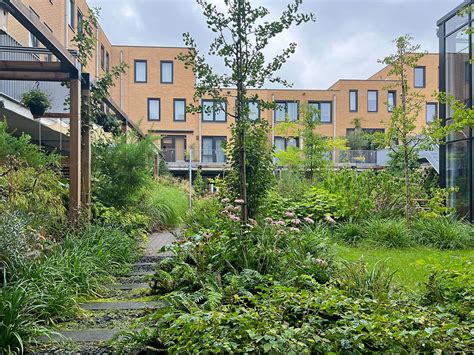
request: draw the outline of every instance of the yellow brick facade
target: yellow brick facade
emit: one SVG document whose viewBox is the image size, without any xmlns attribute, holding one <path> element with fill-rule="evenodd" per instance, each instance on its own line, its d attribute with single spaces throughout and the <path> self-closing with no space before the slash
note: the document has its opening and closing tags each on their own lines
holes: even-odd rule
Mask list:
<svg viewBox="0 0 474 355">
<path fill-rule="evenodd" d="M 229 137 L 233 120 L 229 115 L 226 122 L 204 122 L 199 114 L 186 113 L 186 121 L 178 122 L 174 120 L 174 99 L 185 99 L 187 104 L 193 103 L 195 78 L 191 70 L 186 68 L 175 56 L 188 49 L 179 47 L 124 46 L 112 45 L 103 30 L 99 27 L 96 40 L 96 49 L 90 62 L 83 71 L 88 72 L 94 77 L 100 76 L 107 68 L 105 56 L 109 56 L 109 68 L 124 61 L 128 66 L 127 72 L 118 79 L 111 93 L 113 99 L 143 131 L 162 136 L 186 137 L 186 148 L 192 147 L 198 160 L 202 144 L 201 137 L 212 136 Z M 366 80 L 339 80 L 327 90 L 278 90 L 270 89 L 250 91 L 256 93 L 263 101 L 295 101 L 301 104 L 317 101 L 331 102 L 332 106 L 331 122 L 323 123 L 317 130 L 322 134 L 329 137 L 346 135 L 347 129 L 352 128 L 354 119 L 360 118 L 363 128 L 374 129 L 384 129 L 390 117 L 387 104 L 389 90 L 396 91 L 397 101 L 400 93 L 399 83 L 389 73 L 390 68 L 385 68 Z M 89 9 L 85 0 L 23 0 L 51 30 L 58 40 L 69 48 L 75 48 L 71 41 L 77 31 L 78 11 L 87 16 Z M 426 79 L 424 88 L 417 89 L 425 96 L 427 102 L 436 102 L 432 95 L 438 88 L 438 54 L 428 54 L 420 60 L 419 66 L 425 68 Z M 10 15 L 8 23 L 8 33 L 24 46 L 29 45 L 29 35 Z M 173 62 L 173 81 L 170 85 L 162 83 L 160 65 L 162 61 Z M 135 68 L 134 64 L 136 60 L 146 61 L 147 74 L 146 83 L 135 83 Z M 148 99 L 160 99 L 160 119 L 153 121 L 148 120 Z M 370 90 L 378 93 L 377 112 L 368 112 L 367 95 Z M 349 94 L 350 90 L 357 91 L 358 100 L 356 113 L 349 110 Z M 74 28 L 68 24 L 67 2 L 74 5 Z M 274 127 L 273 111 L 265 111 L 260 114 Z M 426 113 L 423 109 L 418 120 L 418 130 L 426 124 Z M 414 76 L 413 70 L 408 70 L 408 79 L 413 88 Z M 228 108 L 232 113 L 234 105 L 233 98 L 229 97 Z M 233 90 L 229 90 L 229 96 L 234 96 Z"/>
</svg>

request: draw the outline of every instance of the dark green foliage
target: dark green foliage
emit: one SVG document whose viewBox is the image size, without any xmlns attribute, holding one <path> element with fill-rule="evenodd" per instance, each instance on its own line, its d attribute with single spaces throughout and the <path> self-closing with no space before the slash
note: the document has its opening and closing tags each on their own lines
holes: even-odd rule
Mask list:
<svg viewBox="0 0 474 355">
<path fill-rule="evenodd" d="M 202 176 L 201 169 L 198 168 L 193 184 L 194 193 L 199 197 L 201 197 L 205 194 L 206 188 L 206 184 Z"/>
<path fill-rule="evenodd" d="M 314 282 L 304 289 L 279 285 L 264 278 L 258 282 L 257 291 L 241 293 L 230 288 L 217 289 L 213 292 L 222 295 L 224 301 L 222 305 L 210 309 L 191 297 L 181 294 L 169 300 L 169 306 L 158 311 L 153 318 L 156 328 L 140 335 L 148 338 L 151 349 L 165 351 L 172 354 L 189 353 L 243 352 L 258 353 L 280 353 L 301 354 L 318 353 L 427 352 L 433 352 L 437 349 L 448 351 L 464 351 L 473 346 L 468 322 L 459 323 L 456 317 L 447 313 L 435 315 L 433 311 L 405 301 L 380 301 L 368 298 L 356 299 L 347 296 L 344 292 L 327 285 L 321 286 Z"/>
<path fill-rule="evenodd" d="M 151 138 L 141 140 L 133 142 L 128 142 L 126 136 L 118 137 L 117 141 L 112 144 L 94 146 L 93 155 L 93 173 L 95 178 L 93 191 L 101 202 L 108 206 L 121 207 L 125 207 L 129 204 L 137 202 L 142 190 L 151 181 L 156 148 Z"/>
<path fill-rule="evenodd" d="M 18 284 L 14 286 L 0 288 L 0 354 L 23 354 L 25 343 L 32 337 L 46 332 L 45 328 L 40 325 L 35 316 L 38 306 L 35 299 L 27 292 L 22 284 Z"/>
<path fill-rule="evenodd" d="M 362 261 L 356 262 L 343 262 L 341 266 L 338 270 L 335 277 L 338 287 L 348 292 L 349 295 L 357 298 L 370 297 L 379 300 L 387 300 L 392 287 L 393 278 L 396 271 L 392 271 L 388 269 L 386 262 L 382 261 L 376 264 L 370 269 L 368 269 L 367 264 Z"/>
<path fill-rule="evenodd" d="M 459 249 L 474 248 L 474 230 L 471 224 L 470 224 L 447 217 L 440 217 L 436 218 L 419 219 L 413 223 L 413 237 L 417 244 L 440 249 Z"/>
<path fill-rule="evenodd" d="M 248 214 L 250 218 L 254 218 L 259 207 L 264 199 L 270 188 L 274 183 L 272 153 L 272 148 L 268 140 L 268 123 L 262 120 L 255 122 L 246 122 L 242 129 L 245 129 L 246 166 L 247 182 L 247 200 Z M 237 127 L 234 125 L 232 137 L 228 143 L 226 151 L 231 163 L 232 169 L 225 174 L 225 184 L 229 196 L 237 199 L 240 195 L 239 152 L 240 148 L 236 140 L 236 133 Z"/>
<path fill-rule="evenodd" d="M 219 223 L 220 214 L 222 210 L 222 205 L 216 197 L 205 197 L 194 202 L 192 210 L 189 211 L 185 219 L 185 228 L 195 233 L 212 228 Z"/>
<path fill-rule="evenodd" d="M 41 117 L 51 106 L 50 100 L 46 94 L 38 89 L 34 89 L 36 90 L 31 90 L 23 93 L 22 98 L 22 104 L 30 109 L 31 112 L 34 117 Z"/>
<path fill-rule="evenodd" d="M 151 222 L 151 229 L 155 231 L 167 228 L 170 229 L 177 227 L 186 213 L 188 208 L 188 199 L 184 190 L 177 186 L 163 181 L 159 183 L 155 182 L 150 182 L 149 186 L 143 190 L 140 204 L 137 206 L 141 213 L 148 216 Z"/>
</svg>

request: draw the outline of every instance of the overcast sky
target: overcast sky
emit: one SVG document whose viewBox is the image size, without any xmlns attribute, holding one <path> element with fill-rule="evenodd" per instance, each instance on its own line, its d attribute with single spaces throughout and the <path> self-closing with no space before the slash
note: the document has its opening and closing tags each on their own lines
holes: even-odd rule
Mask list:
<svg viewBox="0 0 474 355">
<path fill-rule="evenodd" d="M 318 89 L 326 89 L 339 79 L 366 79 L 382 67 L 376 61 L 393 52 L 393 38 L 410 32 L 415 38 L 415 42 L 421 44 L 423 50 L 438 52 L 438 41 L 436 33 L 436 21 L 463 0 L 305 0 L 302 10 L 306 12 L 311 11 L 316 15 L 316 22 L 302 25 L 282 34 L 278 41 L 272 43 L 271 50 L 276 53 L 291 41 L 297 42 L 298 46 L 295 54 L 286 64 L 281 72 L 281 76 L 293 83 L 295 88 Z M 101 23 L 112 43 L 117 44 L 175 46 L 182 46 L 182 32 L 189 32 L 195 37 L 201 50 L 206 49 L 214 34 L 207 29 L 205 20 L 195 0 L 87 0 L 91 7 L 101 7 Z M 276 16 L 281 12 L 288 0 L 254 0 L 255 3 L 264 5 Z M 212 0 L 217 3 L 224 0 Z"/>
</svg>

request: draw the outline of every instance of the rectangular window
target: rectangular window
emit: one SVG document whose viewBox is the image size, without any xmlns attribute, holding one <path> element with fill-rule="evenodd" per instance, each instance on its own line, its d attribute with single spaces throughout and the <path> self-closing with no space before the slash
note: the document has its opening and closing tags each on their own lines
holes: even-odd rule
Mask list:
<svg viewBox="0 0 474 355">
<path fill-rule="evenodd" d="M 83 14 L 79 10 L 78 8 L 77 15 L 77 29 L 78 33 L 82 35 L 82 30 Z"/>
<path fill-rule="evenodd" d="M 438 118 L 438 104 L 436 103 L 427 103 L 426 106 L 426 123 L 430 123 L 434 121 L 434 120 Z"/>
<path fill-rule="evenodd" d="M 186 121 L 186 100 L 184 99 L 174 99 L 174 121 Z"/>
<path fill-rule="evenodd" d="M 158 98 L 149 98 L 148 101 L 148 120 L 151 121 L 159 121 L 160 119 L 160 99 Z"/>
<path fill-rule="evenodd" d="M 358 91 L 356 90 L 350 90 L 349 93 L 349 111 L 352 112 L 357 112 L 358 110 Z"/>
<path fill-rule="evenodd" d="M 102 70 L 103 69 L 105 69 L 105 49 L 103 45 L 101 45 L 100 53 L 101 59 L 100 57 L 101 63 Z"/>
<path fill-rule="evenodd" d="M 227 117 L 226 113 L 227 109 L 227 102 L 223 101 L 219 102 L 214 100 L 202 100 L 202 120 L 208 122 L 227 122 Z"/>
<path fill-rule="evenodd" d="M 66 0 L 67 12 L 67 18 L 69 26 L 74 29 L 75 27 L 75 11 L 76 13 L 75 6 L 75 0 Z"/>
<path fill-rule="evenodd" d="M 135 60 L 134 63 L 134 82 L 137 83 L 146 83 L 147 81 L 147 61 L 145 60 Z"/>
<path fill-rule="evenodd" d="M 332 121 L 332 102 L 328 101 L 329 102 L 309 102 L 309 107 L 313 107 L 319 111 L 317 117 L 314 118 L 321 120 L 320 121 L 320 122 L 325 123 L 331 123 Z"/>
<path fill-rule="evenodd" d="M 295 137 L 286 138 L 282 137 L 275 136 L 274 139 L 274 145 L 275 151 L 280 150 L 286 150 L 290 147 L 294 147 L 299 148 L 299 138 Z"/>
<path fill-rule="evenodd" d="M 260 118 L 260 110 L 259 101 L 251 101 L 248 103 L 249 111 L 249 119 L 253 121 L 254 121 Z"/>
<path fill-rule="evenodd" d="M 202 137 L 202 163 L 224 163 L 226 159 L 225 157 L 223 145 L 226 141 L 226 137 Z"/>
<path fill-rule="evenodd" d="M 171 61 L 161 61 L 160 64 L 161 68 L 160 72 L 161 78 L 161 83 L 168 84 L 172 84 L 173 82 L 173 62 Z"/>
<path fill-rule="evenodd" d="M 107 50 L 106 55 L 106 72 L 109 73 L 110 71 L 110 60 L 109 53 Z"/>
<path fill-rule="evenodd" d="M 31 33 L 29 33 L 29 46 L 31 47 L 35 47 L 35 48 L 39 47 L 39 42 L 37 38 Z"/>
<path fill-rule="evenodd" d="M 276 101 L 276 107 L 274 111 L 274 121 L 277 122 L 284 122 L 288 116 L 289 121 L 297 121 L 299 112 L 298 111 L 298 102 L 294 101 Z"/>
<path fill-rule="evenodd" d="M 376 90 L 368 90 L 367 99 L 367 108 L 368 112 L 378 112 L 378 91 Z"/>
<path fill-rule="evenodd" d="M 388 95 L 387 106 L 388 112 L 393 112 L 393 108 L 396 107 L 396 91 L 388 91 Z"/>
<path fill-rule="evenodd" d="M 426 84 L 426 67 L 415 67 L 414 70 L 414 87 L 417 88 L 425 88 Z"/>
</svg>

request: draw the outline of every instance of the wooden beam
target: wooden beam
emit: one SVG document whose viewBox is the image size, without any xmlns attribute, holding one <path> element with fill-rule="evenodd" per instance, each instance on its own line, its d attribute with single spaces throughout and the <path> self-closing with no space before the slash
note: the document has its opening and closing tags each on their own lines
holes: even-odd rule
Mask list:
<svg viewBox="0 0 474 355">
<path fill-rule="evenodd" d="M 56 113 L 48 112 L 44 114 L 40 117 L 49 118 L 62 118 L 60 119 L 68 118 L 70 117 L 70 113 L 65 113 L 67 112 L 61 113 Z"/>
<path fill-rule="evenodd" d="M 29 81 L 40 81 L 59 82 L 66 81 L 70 78 L 69 74 L 61 72 L 40 72 L 32 71 L 34 72 L 22 71 L 17 72 L 11 71 L 0 71 L 0 80 L 6 80 Z"/>
<path fill-rule="evenodd" d="M 134 122 L 130 120 L 126 113 L 115 103 L 111 97 L 104 98 L 104 102 L 118 117 L 126 126 L 131 128 L 142 137 L 146 136 L 143 132 Z"/>
<path fill-rule="evenodd" d="M 61 44 L 40 19 L 20 0 L 0 0 L 0 8 L 2 6 L 8 10 L 14 18 L 32 34 L 54 55 L 58 58 L 63 66 L 67 69 L 78 73 L 80 66 L 76 59 L 69 53 L 65 46 Z"/>
<path fill-rule="evenodd" d="M 0 63 L 0 71 L 15 71 L 38 72 L 54 72 L 69 73 L 69 70 L 65 70 L 61 63 L 57 62 L 52 62 L 30 61 L 14 61 L 2 60 Z"/>
<path fill-rule="evenodd" d="M 91 138 L 90 105 L 90 85 L 89 74 L 83 73 L 82 87 L 81 91 L 82 103 L 82 110 L 81 114 L 82 119 L 81 154 L 82 190 L 81 199 L 82 208 L 81 212 L 86 219 L 90 220 L 91 216 L 91 178 L 92 174 L 91 169 Z"/>
<path fill-rule="evenodd" d="M 81 114 L 80 110 L 81 106 L 81 83 L 79 79 L 72 79 L 70 82 L 70 151 L 69 161 L 70 169 L 69 194 L 69 214 L 70 220 L 74 223 L 78 222 L 81 206 Z"/>
</svg>

